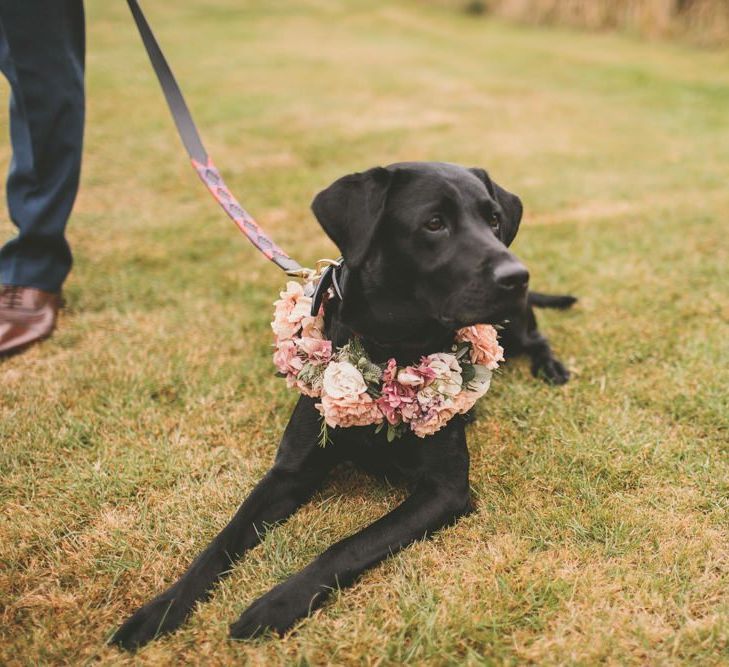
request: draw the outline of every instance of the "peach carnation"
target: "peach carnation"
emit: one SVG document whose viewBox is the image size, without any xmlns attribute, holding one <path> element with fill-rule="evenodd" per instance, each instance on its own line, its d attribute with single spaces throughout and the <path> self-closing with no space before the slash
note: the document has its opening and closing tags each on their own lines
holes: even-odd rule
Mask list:
<svg viewBox="0 0 729 667">
<path fill-rule="evenodd" d="M 287 340 L 293 338 L 302 325 L 302 320 L 310 316 L 311 304 L 311 297 L 305 296 L 303 288 L 298 282 L 288 281 L 285 289 L 280 294 L 280 299 L 275 302 L 274 319 L 271 326 L 275 334 L 279 340 Z"/>
<path fill-rule="evenodd" d="M 348 362 L 333 362 L 328 365 L 323 375 L 321 402 L 316 406 L 330 427 L 339 427 L 362 426 L 381 423 L 383 419 L 382 413 L 373 399 L 367 392 L 367 386 L 363 376 L 355 366 Z"/>
<path fill-rule="evenodd" d="M 344 398 L 336 399 L 325 394 L 321 395 L 321 403 L 315 405 L 323 416 L 328 426 L 346 428 L 354 426 L 364 426 L 381 423 L 384 416 L 370 395 L 365 393 L 353 399 Z"/>
<path fill-rule="evenodd" d="M 274 364 L 279 371 L 287 376 L 291 375 L 296 376 L 303 366 L 303 362 L 299 357 L 297 353 L 297 346 L 293 340 L 283 340 L 278 342 L 276 349 L 273 355 Z"/>
<path fill-rule="evenodd" d="M 461 342 L 469 342 L 471 345 L 471 360 L 473 364 L 481 365 L 491 370 L 498 368 L 498 363 L 504 360 L 503 349 L 498 342 L 498 334 L 496 330 L 493 326 L 484 324 L 477 324 L 456 331 L 456 341 Z"/>
<path fill-rule="evenodd" d="M 456 414 L 461 414 L 466 412 L 471 408 L 478 398 L 475 393 L 464 390 L 454 397 L 447 399 L 442 399 L 440 404 L 435 404 L 418 418 L 411 421 L 410 426 L 415 435 L 421 438 L 431 435 L 443 428 Z"/>
<path fill-rule="evenodd" d="M 288 388 L 297 387 L 300 392 L 306 396 L 313 398 L 319 398 L 321 395 L 321 386 L 309 384 L 293 377 L 294 376 L 287 376 L 287 384 Z"/>
</svg>

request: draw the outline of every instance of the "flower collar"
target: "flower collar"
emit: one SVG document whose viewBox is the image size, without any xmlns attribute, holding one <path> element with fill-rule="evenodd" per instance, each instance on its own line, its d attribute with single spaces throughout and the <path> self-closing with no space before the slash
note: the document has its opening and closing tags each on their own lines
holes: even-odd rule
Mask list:
<svg viewBox="0 0 729 667">
<path fill-rule="evenodd" d="M 308 396 L 320 399 L 316 406 L 323 418 L 322 445 L 328 440 L 327 428 L 376 425 L 378 432 L 387 427 L 387 440 L 391 441 L 409 431 L 422 438 L 437 432 L 455 415 L 467 412 L 489 389 L 492 372 L 504 358 L 495 330 L 491 325 L 478 324 L 457 330 L 452 344 L 447 350 L 422 357 L 417 365 L 399 366 L 393 357 L 383 364 L 372 363 L 358 338 L 353 338 L 345 345 L 335 350 L 324 334 L 324 301 L 333 291 L 324 284 L 318 291 L 313 281 L 303 285 L 290 280 L 276 302 L 272 326 L 275 336 L 274 364 L 289 386 Z M 322 294 L 318 307 L 312 295 Z M 335 264 L 327 268 L 334 276 Z"/>
</svg>

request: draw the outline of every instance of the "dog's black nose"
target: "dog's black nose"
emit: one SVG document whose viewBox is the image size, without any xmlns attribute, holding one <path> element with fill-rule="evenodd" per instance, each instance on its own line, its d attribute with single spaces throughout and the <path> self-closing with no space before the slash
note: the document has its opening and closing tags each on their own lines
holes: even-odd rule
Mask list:
<svg viewBox="0 0 729 667">
<path fill-rule="evenodd" d="M 498 264 L 494 271 L 494 280 L 498 287 L 503 290 L 510 290 L 525 289 L 529 281 L 529 273 L 526 267 L 518 261 L 508 261 Z"/>
</svg>

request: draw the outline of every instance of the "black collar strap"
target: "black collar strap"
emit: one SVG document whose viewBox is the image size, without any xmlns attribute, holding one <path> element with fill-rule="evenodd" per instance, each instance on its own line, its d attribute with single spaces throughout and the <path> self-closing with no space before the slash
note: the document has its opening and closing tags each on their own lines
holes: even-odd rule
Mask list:
<svg viewBox="0 0 729 667">
<path fill-rule="evenodd" d="M 343 260 L 340 258 L 337 263 L 330 264 L 324 271 L 315 287 L 312 297 L 312 303 L 311 316 L 317 316 L 327 290 L 331 287 L 340 301 L 343 301 L 343 287 L 346 277 L 344 273 L 345 267 Z"/>
</svg>

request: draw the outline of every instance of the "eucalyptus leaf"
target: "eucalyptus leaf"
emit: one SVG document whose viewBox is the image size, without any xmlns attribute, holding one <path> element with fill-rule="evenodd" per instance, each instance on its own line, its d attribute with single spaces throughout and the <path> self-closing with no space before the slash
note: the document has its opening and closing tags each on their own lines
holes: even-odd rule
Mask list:
<svg viewBox="0 0 729 667">
<path fill-rule="evenodd" d="M 462 380 L 464 385 L 468 383 L 476 377 L 476 371 L 474 365 L 465 363 L 461 365 L 462 371 Z"/>
<path fill-rule="evenodd" d="M 473 365 L 474 377 L 469 382 L 467 388 L 473 391 L 482 390 L 488 390 L 492 376 L 492 371 L 483 365 Z"/>
<path fill-rule="evenodd" d="M 470 342 L 461 342 L 455 346 L 454 354 L 458 360 L 462 359 L 466 354 L 470 352 L 471 346 Z"/>
</svg>

